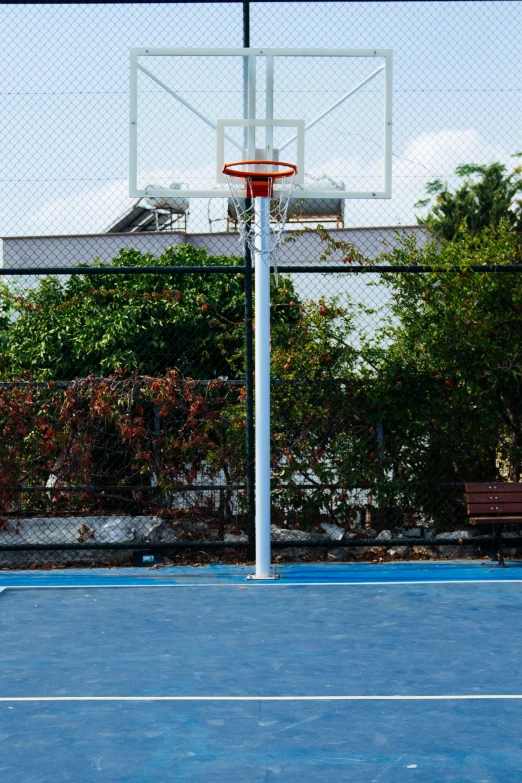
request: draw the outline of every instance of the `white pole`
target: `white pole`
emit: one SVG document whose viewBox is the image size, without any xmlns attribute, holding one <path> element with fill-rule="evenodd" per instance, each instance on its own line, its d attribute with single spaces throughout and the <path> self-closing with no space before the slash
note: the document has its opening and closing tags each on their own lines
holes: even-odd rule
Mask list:
<svg viewBox="0 0 522 783">
<path fill-rule="evenodd" d="M 255 202 L 255 383 L 255 460 L 256 494 L 256 578 L 262 579 L 271 578 L 270 561 L 270 374 L 270 197 L 256 197 Z"/>
</svg>

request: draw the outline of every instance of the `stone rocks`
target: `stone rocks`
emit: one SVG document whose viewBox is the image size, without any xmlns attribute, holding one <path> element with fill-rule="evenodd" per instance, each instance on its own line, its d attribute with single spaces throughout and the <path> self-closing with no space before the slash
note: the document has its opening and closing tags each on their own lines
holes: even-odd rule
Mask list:
<svg viewBox="0 0 522 783">
<path fill-rule="evenodd" d="M 328 560 L 335 561 L 343 561 L 347 559 L 348 553 L 346 549 L 339 548 L 333 549 L 328 551 L 327 556 Z"/>
<path fill-rule="evenodd" d="M 308 540 L 327 541 L 329 536 L 322 534 L 314 534 L 309 532 L 296 529 L 291 529 L 279 528 L 275 525 L 271 525 L 271 536 L 273 541 L 297 541 Z M 306 556 L 314 560 L 319 554 L 320 550 L 313 548 L 304 548 L 292 547 L 290 548 L 277 548 L 277 553 L 282 556 L 299 559 Z"/>
<path fill-rule="evenodd" d="M 93 516 L 89 517 L 49 517 L 12 519 L 0 530 L 0 543 L 10 544 L 23 543 L 61 543 L 65 544 L 83 542 L 115 543 L 136 541 L 141 542 L 157 540 L 158 532 L 162 526 L 162 520 L 155 516 Z M 175 541 L 176 537 L 171 531 L 170 540 Z"/>
<path fill-rule="evenodd" d="M 439 554 L 446 558 L 451 558 L 451 559 L 477 553 L 477 547 L 468 546 L 464 547 L 458 545 L 458 542 L 465 539 L 468 540 L 474 537 L 470 531 L 453 531 L 451 532 L 443 533 L 436 536 L 434 542 L 442 540 L 448 540 L 457 542 L 455 546 L 441 546 L 437 547 Z"/>
<path fill-rule="evenodd" d="M 214 540 L 221 535 L 211 535 L 209 526 L 207 522 L 183 517 L 170 520 L 158 520 L 158 524 L 151 534 L 149 540 L 159 542 L 164 542 L 182 540 L 206 540 L 211 538 Z"/>
<path fill-rule="evenodd" d="M 405 538 L 421 538 L 423 533 L 423 528 L 419 527 L 411 527 L 407 528 L 403 528 L 402 533 Z"/>
<path fill-rule="evenodd" d="M 189 517 L 181 517 L 166 523 L 171 525 L 176 531 L 178 534 L 179 538 L 187 537 L 193 537 L 200 538 L 205 537 L 208 530 L 208 523 L 204 521 L 194 520 Z"/>
<path fill-rule="evenodd" d="M 159 542 L 178 541 L 178 536 L 182 539 L 183 533 L 170 521 L 166 520 L 162 520 L 153 531 L 148 540 L 155 542 Z"/>
<path fill-rule="evenodd" d="M 391 540 L 392 538 L 392 534 L 390 530 L 383 530 L 376 536 L 377 540 Z"/>
<path fill-rule="evenodd" d="M 178 540 L 173 528 L 158 517 L 142 515 L 138 516 L 113 516 L 42 517 L 10 518 L 0 531 L 0 544 L 29 544 L 49 543 L 53 544 L 112 543 L 136 543 L 136 549 L 146 549 L 146 542 L 164 540 L 168 540 L 174 542 Z M 61 563 L 74 565 L 79 563 L 128 562 L 132 550 L 111 550 L 109 545 L 107 550 L 78 550 L 37 553 L 33 551 L 10 552 L 0 553 L 0 565 L 26 567 L 35 562 L 50 565 Z"/>
<path fill-rule="evenodd" d="M 345 529 L 339 526 L 332 523 L 322 523 L 321 527 L 327 535 L 331 540 L 341 540 L 345 535 Z"/>
<path fill-rule="evenodd" d="M 288 541 L 295 541 L 307 539 L 311 536 L 305 531 L 293 529 L 280 528 L 274 525 L 271 525 L 271 535 L 273 540 Z"/>
<path fill-rule="evenodd" d="M 237 534 L 229 533 L 225 533 L 223 541 L 231 543 L 244 543 L 248 542 L 248 536 L 243 533 Z"/>
</svg>

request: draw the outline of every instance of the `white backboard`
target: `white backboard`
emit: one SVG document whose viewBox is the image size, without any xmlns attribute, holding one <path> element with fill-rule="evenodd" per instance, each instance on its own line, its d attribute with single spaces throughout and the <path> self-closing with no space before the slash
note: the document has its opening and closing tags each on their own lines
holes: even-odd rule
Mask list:
<svg viewBox="0 0 522 783">
<path fill-rule="evenodd" d="M 298 164 L 297 188 L 300 198 L 391 198 L 392 78 L 392 51 L 385 49 L 227 49 L 137 48 L 131 50 L 130 173 L 130 196 L 158 196 L 227 198 L 230 193 L 221 172 L 222 163 L 263 156 Z"/>
</svg>

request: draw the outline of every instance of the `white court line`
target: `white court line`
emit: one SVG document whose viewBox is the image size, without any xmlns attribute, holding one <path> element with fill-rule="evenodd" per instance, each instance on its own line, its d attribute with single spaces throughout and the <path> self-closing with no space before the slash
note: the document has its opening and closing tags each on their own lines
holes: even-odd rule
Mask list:
<svg viewBox="0 0 522 783">
<path fill-rule="evenodd" d="M 0 697 L 0 703 L 23 702 L 210 702 L 280 702 L 303 701 L 441 701 L 464 700 L 522 700 L 522 694 L 489 694 L 485 695 L 469 694 L 459 695 L 354 695 L 334 696 L 330 695 L 318 696 L 83 696 L 29 697 Z"/>
<path fill-rule="evenodd" d="M 8 585 L 1 589 L 9 590 L 60 589 L 92 589 L 96 588 L 117 589 L 144 588 L 226 587 L 246 587 L 251 588 L 268 587 L 272 588 L 281 587 L 289 587 L 310 586 L 315 587 L 328 586 L 351 587 L 366 586 L 423 585 L 433 585 L 500 584 L 522 584 L 522 579 L 497 579 L 493 578 L 473 580 L 443 580 L 438 581 L 432 580 L 365 582 L 285 582 L 284 578 L 280 580 L 263 582 L 256 581 L 232 582 L 198 583 L 178 583 L 164 584 L 160 583 L 148 584 L 93 584 L 71 585 Z"/>
</svg>

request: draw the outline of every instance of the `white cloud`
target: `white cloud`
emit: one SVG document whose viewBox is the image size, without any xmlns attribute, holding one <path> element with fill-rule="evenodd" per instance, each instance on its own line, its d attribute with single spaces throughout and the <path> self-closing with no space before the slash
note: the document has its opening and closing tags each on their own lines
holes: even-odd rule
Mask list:
<svg viewBox="0 0 522 783">
<path fill-rule="evenodd" d="M 475 129 L 464 129 L 450 130 L 444 129 L 420 134 L 409 141 L 405 146 L 403 152 L 393 156 L 392 199 L 373 202 L 354 208 L 354 218 L 349 225 L 407 225 L 416 223 L 416 216 L 421 210 L 413 208 L 416 202 L 426 197 L 426 184 L 430 181 L 437 179 L 448 182 L 452 187 L 461 180 L 455 173 L 456 166 L 466 163 L 488 164 L 498 160 L 510 167 L 514 164 L 509 152 L 499 145 L 491 145 Z M 374 165 L 376 172 L 380 171 L 382 167 L 382 159 Z"/>
<path fill-rule="evenodd" d="M 465 163 L 490 163 L 494 161 L 508 163 L 510 155 L 502 147 L 488 144 L 476 130 L 470 129 L 464 130 L 442 130 L 423 133 L 408 142 L 402 154 L 394 157 L 394 176 L 401 177 L 416 176 L 430 178 L 436 177 L 445 179 L 451 176 L 458 165 Z"/>
</svg>

